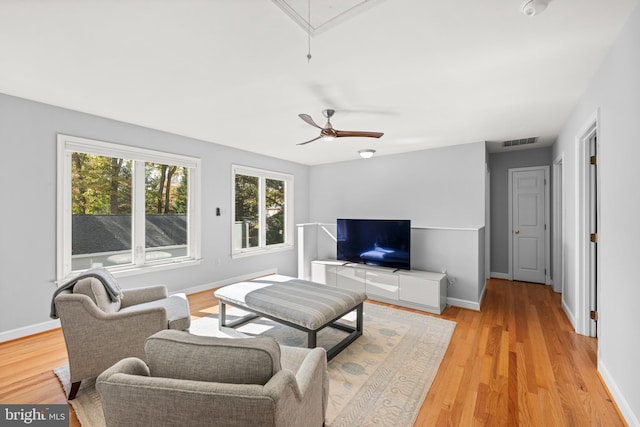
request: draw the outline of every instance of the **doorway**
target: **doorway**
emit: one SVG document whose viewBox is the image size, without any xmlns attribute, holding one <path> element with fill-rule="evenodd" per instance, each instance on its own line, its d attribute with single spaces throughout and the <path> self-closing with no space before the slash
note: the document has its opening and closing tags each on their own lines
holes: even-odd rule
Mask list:
<svg viewBox="0 0 640 427">
<path fill-rule="evenodd" d="M 597 113 L 583 132 L 577 137 L 578 183 L 579 188 L 578 197 L 577 246 L 579 250 L 577 266 L 578 272 L 578 283 L 577 332 L 592 337 L 598 337 L 599 265 L 599 206 L 600 190 L 598 174 L 598 155 L 599 147 Z"/>
<path fill-rule="evenodd" d="M 550 260 L 549 235 L 549 193 L 548 188 L 549 166 L 540 166 L 538 167 L 517 168 L 509 169 L 509 227 L 511 234 L 509 241 L 509 258 L 511 280 L 546 284 Z"/>
</svg>

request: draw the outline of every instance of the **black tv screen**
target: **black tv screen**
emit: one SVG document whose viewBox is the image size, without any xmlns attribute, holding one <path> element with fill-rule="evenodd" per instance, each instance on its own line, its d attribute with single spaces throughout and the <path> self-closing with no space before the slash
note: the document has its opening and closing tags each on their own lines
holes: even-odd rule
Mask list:
<svg viewBox="0 0 640 427">
<path fill-rule="evenodd" d="M 411 224 L 410 220 L 355 219 L 337 219 L 337 260 L 400 269 L 410 270 L 410 238 Z"/>
</svg>

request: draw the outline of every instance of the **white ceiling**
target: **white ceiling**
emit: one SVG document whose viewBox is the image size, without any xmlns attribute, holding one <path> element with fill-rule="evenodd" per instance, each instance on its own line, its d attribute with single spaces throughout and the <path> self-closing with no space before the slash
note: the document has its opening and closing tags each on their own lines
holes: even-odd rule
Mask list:
<svg viewBox="0 0 640 427">
<path fill-rule="evenodd" d="M 539 146 L 552 143 L 638 0 L 553 0 L 543 14 L 530 18 L 521 14 L 521 0 L 376 0 L 311 38 L 311 62 L 307 62 L 307 33 L 272 0 L 0 0 L 0 92 L 310 165 L 358 158 L 357 149 L 374 148 L 381 155 L 480 141 L 495 141 L 540 136 Z M 338 110 L 331 123 L 339 130 L 385 131 L 382 139 L 346 138 L 295 146 L 319 134 L 296 115 L 307 112 L 322 126 L 325 107 Z M 321 17 L 324 7 L 334 7 L 331 0 L 311 0 L 312 24 L 315 9 Z"/>
<path fill-rule="evenodd" d="M 317 35 L 329 29 L 352 16 L 360 14 L 377 3 L 386 0 L 324 0 L 320 1 L 316 0 L 312 1 L 308 0 L 271 0 L 276 4 L 299 25 L 306 32 L 312 35 Z"/>
</svg>

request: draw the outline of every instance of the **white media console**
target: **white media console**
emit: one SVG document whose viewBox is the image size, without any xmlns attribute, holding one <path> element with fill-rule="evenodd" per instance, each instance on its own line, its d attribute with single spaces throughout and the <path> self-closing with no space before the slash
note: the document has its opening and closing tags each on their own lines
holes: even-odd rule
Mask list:
<svg viewBox="0 0 640 427">
<path fill-rule="evenodd" d="M 446 306 L 447 298 L 447 278 L 446 274 L 415 270 L 398 270 L 333 260 L 317 260 L 311 262 L 311 281 L 350 290 L 365 292 L 370 299 L 394 304 L 437 314 L 441 314 Z"/>
</svg>

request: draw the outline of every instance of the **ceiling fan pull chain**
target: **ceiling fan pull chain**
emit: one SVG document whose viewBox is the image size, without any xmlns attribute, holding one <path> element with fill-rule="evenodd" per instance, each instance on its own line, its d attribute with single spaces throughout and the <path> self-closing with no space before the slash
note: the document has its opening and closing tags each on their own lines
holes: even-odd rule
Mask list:
<svg viewBox="0 0 640 427">
<path fill-rule="evenodd" d="M 309 63 L 312 57 L 311 52 L 311 43 L 310 26 L 311 28 L 310 22 L 311 8 L 310 3 L 311 5 L 311 0 L 308 0 L 308 52 L 307 57 Z"/>
</svg>

